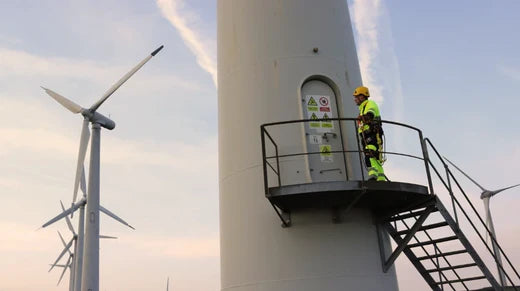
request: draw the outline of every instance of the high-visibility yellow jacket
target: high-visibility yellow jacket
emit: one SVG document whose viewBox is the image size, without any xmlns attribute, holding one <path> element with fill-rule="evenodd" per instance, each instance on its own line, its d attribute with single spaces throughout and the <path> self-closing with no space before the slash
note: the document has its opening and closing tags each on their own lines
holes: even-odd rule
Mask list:
<svg viewBox="0 0 520 291">
<path fill-rule="evenodd" d="M 380 112 L 378 106 L 374 101 L 370 100 L 367 99 L 359 105 L 360 115 L 360 117 L 369 114 L 367 113 L 372 113 L 374 117 L 374 121 L 380 121 L 381 119 Z M 370 125 L 368 124 L 364 124 L 362 120 L 360 119 L 359 118 L 358 125 L 358 132 L 360 133 L 366 131 L 370 129 Z"/>
</svg>

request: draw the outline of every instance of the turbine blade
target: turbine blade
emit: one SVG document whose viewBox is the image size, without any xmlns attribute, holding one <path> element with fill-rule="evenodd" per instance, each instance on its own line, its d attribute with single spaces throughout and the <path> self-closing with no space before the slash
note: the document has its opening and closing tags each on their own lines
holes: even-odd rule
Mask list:
<svg viewBox="0 0 520 291">
<path fill-rule="evenodd" d="M 118 239 L 118 237 L 103 235 L 98 236 L 103 239 Z"/>
<path fill-rule="evenodd" d="M 493 196 L 501 192 L 515 187 L 520 186 L 520 184 L 516 184 L 518 185 L 515 185 L 504 188 L 494 191 L 493 192 L 492 196 Z"/>
<path fill-rule="evenodd" d="M 66 222 L 69 229 L 73 234 L 75 236 L 76 234 L 73 226 L 72 225 L 72 224 L 69 218 L 67 217 L 69 216 L 65 216 Z M 64 212 L 66 211 L 63 204 L 61 200 L 60 201 L 60 202 L 62 209 Z"/>
<path fill-rule="evenodd" d="M 67 266 L 61 264 L 57 264 L 53 266 L 61 268 L 66 268 Z M 50 264 L 48 265 L 52 266 L 54 265 Z"/>
<path fill-rule="evenodd" d="M 465 176 L 471 181 L 479 187 L 482 191 L 486 191 L 486 189 L 484 188 L 468 175 L 459 168 L 453 163 L 445 157 L 443 158 L 450 163 L 452 165 Z"/>
<path fill-rule="evenodd" d="M 86 201 L 87 200 L 83 199 L 78 202 L 79 203 L 74 204 L 68 209 L 63 212 L 42 225 L 42 229 L 43 228 L 47 226 L 50 225 L 66 216 L 78 209 L 78 208 L 86 203 Z"/>
<path fill-rule="evenodd" d="M 99 207 L 100 211 L 111 217 L 121 223 L 135 230 L 135 228 L 133 227 L 125 221 L 124 220 L 120 218 L 116 215 L 102 206 L 100 205 Z"/>
<path fill-rule="evenodd" d="M 67 244 L 63 238 L 63 237 L 59 231 L 57 231 L 59 235 L 61 241 L 64 247 L 68 246 L 67 245 Z M 72 254 L 72 253 L 70 250 L 68 251 L 71 256 Z"/>
<path fill-rule="evenodd" d="M 85 172 L 85 168 L 83 167 L 82 175 L 81 180 L 80 188 L 82 192 L 84 197 L 86 197 L 87 193 L 86 184 Z"/>
<path fill-rule="evenodd" d="M 73 242 L 73 239 L 71 239 L 67 245 L 65 247 L 58 257 L 49 270 L 49 272 L 50 272 L 62 257 L 69 249 L 71 246 Z"/>
<path fill-rule="evenodd" d="M 72 101 L 53 91 L 49 89 L 42 87 L 41 88 L 45 90 L 45 92 L 59 103 L 70 111 L 76 114 L 81 112 L 83 108 L 77 104 Z"/>
<path fill-rule="evenodd" d="M 68 268 L 68 266 L 72 258 L 72 254 L 67 261 L 68 262 L 64 265 L 67 267 L 63 268 L 63 270 L 60 277 L 58 282 L 57 285 L 59 285 L 64 275 Z"/>
<path fill-rule="evenodd" d="M 101 99 L 91 106 L 90 109 L 92 111 L 96 111 L 114 92 L 123 84 L 134 74 L 145 64 L 163 48 L 163 46 L 161 46 L 144 59 L 133 68 L 126 74 L 116 83 L 107 91 L 105 93 L 101 98 Z"/>
<path fill-rule="evenodd" d="M 80 140 L 80 145 L 78 155 L 77 165 L 76 172 L 74 187 L 73 198 L 72 202 L 74 203 L 76 201 L 78 189 L 84 170 L 84 162 L 90 135 L 90 131 L 88 127 L 89 121 L 86 117 L 83 122 Z"/>
</svg>

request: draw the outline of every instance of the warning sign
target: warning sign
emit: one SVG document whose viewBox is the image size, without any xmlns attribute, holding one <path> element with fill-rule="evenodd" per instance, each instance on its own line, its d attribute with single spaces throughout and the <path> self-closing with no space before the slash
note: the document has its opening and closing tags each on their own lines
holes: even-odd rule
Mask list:
<svg viewBox="0 0 520 291">
<path fill-rule="evenodd" d="M 320 124 L 318 116 L 314 113 L 312 113 L 309 119 L 318 121 L 316 122 L 310 122 L 309 125 L 311 128 L 320 128 L 321 126 L 321 122 Z"/>
<path fill-rule="evenodd" d="M 321 132 L 330 132 L 334 127 L 333 121 L 329 120 L 335 114 L 332 112 L 330 96 L 324 95 L 306 95 L 304 101 L 305 99 L 305 106 L 307 110 L 307 115 L 308 119 L 315 120 L 320 120 L 320 122 L 310 122 L 309 126 L 316 129 Z"/>
<path fill-rule="evenodd" d="M 326 114 L 328 113 L 324 113 L 323 118 L 323 120 L 321 124 L 322 128 L 333 128 L 333 124 L 331 120 L 330 121 L 330 117 Z"/>
<path fill-rule="evenodd" d="M 333 159 L 331 145 L 321 145 L 319 146 L 320 150 L 320 157 L 322 162 L 333 162 Z"/>
<path fill-rule="evenodd" d="M 319 101 L 322 106 L 327 106 L 329 105 L 329 101 L 328 97 L 330 96 L 323 96 L 321 97 L 320 97 Z"/>
<path fill-rule="evenodd" d="M 311 144 L 316 144 L 318 145 L 322 143 L 322 139 L 323 140 L 321 135 L 309 135 L 309 140 Z"/>
<path fill-rule="evenodd" d="M 330 112 L 330 107 L 322 107 L 318 108 L 321 109 L 318 111 L 323 112 Z"/>
</svg>

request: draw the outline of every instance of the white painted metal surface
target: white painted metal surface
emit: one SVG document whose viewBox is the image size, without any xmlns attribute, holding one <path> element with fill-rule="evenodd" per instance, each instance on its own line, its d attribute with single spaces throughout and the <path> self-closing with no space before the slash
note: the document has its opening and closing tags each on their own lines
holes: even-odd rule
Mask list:
<svg viewBox="0 0 520 291">
<path fill-rule="evenodd" d="M 339 117 L 357 117 L 357 108 L 351 98 L 353 89 L 362 84 L 346 0 L 261 0 L 218 0 L 219 149 L 221 260 L 221 278 L 222 290 L 246 291 L 365 290 L 398 290 L 394 268 L 385 274 L 382 270 L 376 231 L 369 211 L 354 209 L 341 224 L 332 224 L 329 210 L 292 212 L 292 228 L 280 228 L 280 221 L 264 196 L 260 128 L 263 123 L 306 118 L 302 105 L 302 88 L 308 80 L 319 80 L 329 85 L 337 98 Z M 282 162 L 282 181 L 290 183 L 306 183 L 315 181 L 309 171 L 312 163 L 302 156 Z M 287 150 L 305 151 L 308 144 L 303 128 L 293 129 L 272 133 L 281 144 L 287 143 Z M 357 148 L 354 129 L 343 131 L 345 148 Z M 353 180 L 360 177 L 359 160 L 351 157 L 347 164 Z"/>
</svg>

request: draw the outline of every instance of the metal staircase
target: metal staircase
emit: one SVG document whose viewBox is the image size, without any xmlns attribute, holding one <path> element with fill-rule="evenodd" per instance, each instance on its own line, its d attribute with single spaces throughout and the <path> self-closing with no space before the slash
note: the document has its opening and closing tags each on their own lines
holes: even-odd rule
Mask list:
<svg viewBox="0 0 520 291">
<path fill-rule="evenodd" d="M 380 241 L 384 232 L 388 233 L 398 246 L 387 259 L 385 253 L 382 249 L 383 269 L 385 273 L 392 265 L 400 254 L 404 253 L 426 281 L 432 290 L 492 290 L 499 291 L 511 290 L 520 291 L 520 287 L 515 286 L 514 280 L 520 279 L 520 275 L 505 254 L 500 246 L 487 227 L 475 208 L 447 165 L 429 139 L 425 138 L 423 142 L 424 150 L 429 145 L 441 162 L 445 170 L 445 177 L 439 172 L 426 153 L 425 158 L 428 166 L 432 168 L 439 180 L 449 192 L 451 200 L 453 217 L 443 204 L 437 195 L 432 194 L 429 200 L 420 205 L 414 205 L 397 213 L 379 216 L 377 223 Z M 507 278 L 507 282 L 498 282 L 495 277 L 460 228 L 457 213 L 461 214 L 472 227 L 499 268 Z M 504 267 L 498 263 L 497 256 L 477 228 L 476 224 L 470 217 L 469 213 L 454 194 L 453 183 L 473 212 L 473 216 L 482 223 L 488 235 L 508 264 L 512 276 L 508 275 Z M 431 179 L 429 179 L 430 189 L 433 194 L 433 187 Z"/>
<path fill-rule="evenodd" d="M 444 290 L 445 286 L 449 286 L 453 290 L 471 290 L 467 282 L 480 280 L 485 281 L 495 290 L 502 290 L 500 286 L 484 263 L 437 196 L 432 196 L 431 200 L 425 203 L 422 208 L 405 212 L 386 218 L 380 222 L 381 227 L 386 230 L 398 245 L 396 249 L 384 264 L 385 271 L 389 269 L 401 252 L 405 254 L 433 290 Z"/>
</svg>

